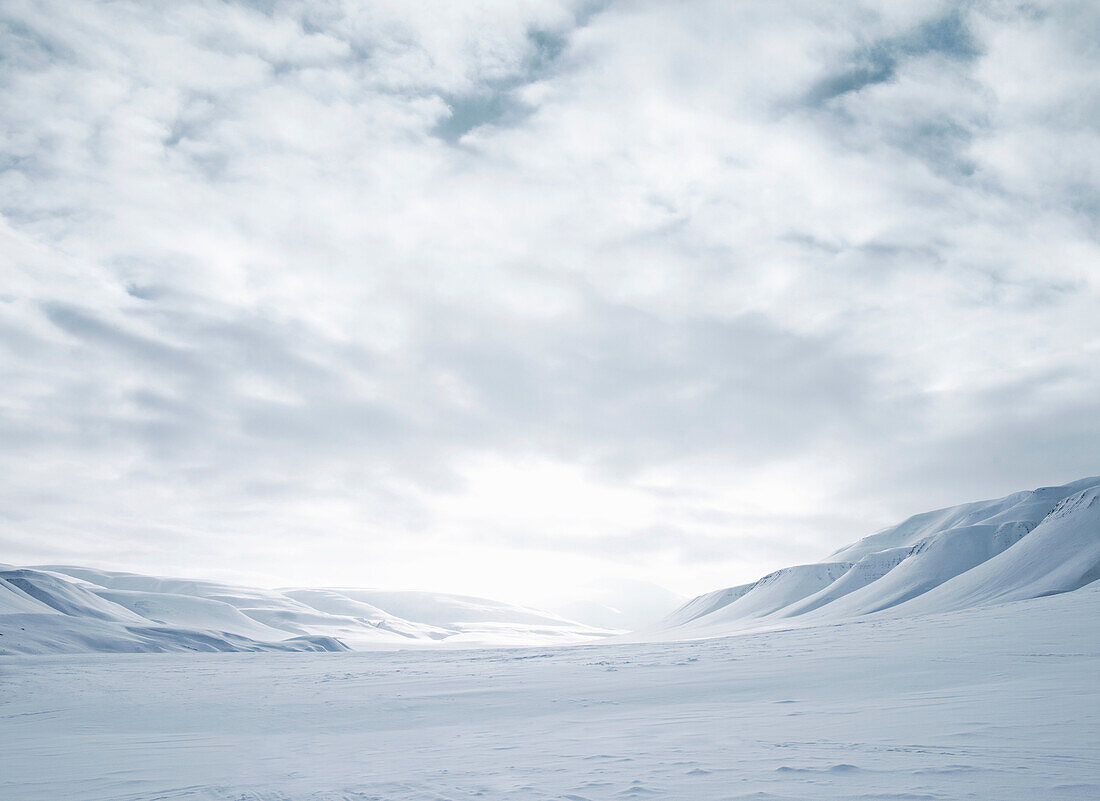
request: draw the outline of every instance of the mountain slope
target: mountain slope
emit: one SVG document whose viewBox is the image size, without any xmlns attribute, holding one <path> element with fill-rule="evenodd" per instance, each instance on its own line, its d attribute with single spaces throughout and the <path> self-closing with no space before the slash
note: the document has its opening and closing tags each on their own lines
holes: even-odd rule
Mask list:
<svg viewBox="0 0 1100 801">
<path fill-rule="evenodd" d="M 1063 499 L 1036 528 L 1014 545 L 985 562 L 905 605 L 905 611 L 912 613 L 939 612 L 998 602 L 1004 602 L 1071 592 L 1100 580 L 1100 483 Z"/>
<path fill-rule="evenodd" d="M 1015 493 L 1004 498 L 973 503 L 923 513 L 835 552 L 824 562 L 779 570 L 755 583 L 709 593 L 687 603 L 651 630 L 653 636 L 713 636 L 740 631 L 822 623 L 866 616 L 925 614 L 1073 591 L 1100 579 L 1100 476 L 1060 486 Z"/>
<path fill-rule="evenodd" d="M 0 654 L 93 651 L 162 651 L 329 650 L 464 645 L 539 645 L 582 642 L 613 634 L 551 613 L 481 598 L 425 592 L 327 588 L 256 589 L 206 581 L 165 578 L 60 565 L 22 568 L 0 565 Z M 828 623 L 856 618 L 929 614 L 1075 591 L 1100 579 L 1100 477 L 920 514 L 840 550 L 822 562 L 786 567 L 749 584 L 715 591 L 693 599 L 635 638 L 677 639 Z"/>
<path fill-rule="evenodd" d="M 521 645 L 575 642 L 612 634 L 540 611 L 479 598 L 431 593 L 320 589 L 264 590 L 211 582 L 165 578 L 69 566 L 0 569 L 0 654 L 14 653 L 297 650 L 335 650 L 454 645 Z"/>
</svg>

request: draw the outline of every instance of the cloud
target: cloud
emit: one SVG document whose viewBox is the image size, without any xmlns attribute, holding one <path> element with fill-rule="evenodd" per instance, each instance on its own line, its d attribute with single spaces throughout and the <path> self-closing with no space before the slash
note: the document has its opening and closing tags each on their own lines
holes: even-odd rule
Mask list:
<svg viewBox="0 0 1100 801">
<path fill-rule="evenodd" d="M 591 3 L 284 3 L 8 3 L 0 17 L 0 232 L 4 285 L 0 299 L 0 479 L 5 561 L 74 561 L 289 584 L 378 584 L 545 598 L 553 592 L 548 566 L 584 581 L 657 581 L 688 593 L 746 580 L 788 562 L 815 558 L 908 512 L 1094 473 L 1097 323 L 1099 71 L 1092 44 L 1100 19 L 1090 4 L 1020 8 L 982 3 L 737 4 Z"/>
<path fill-rule="evenodd" d="M 811 89 L 807 97 L 809 103 L 819 105 L 844 95 L 856 92 L 875 84 L 885 83 L 895 79 L 904 60 L 935 55 L 955 61 L 971 61 L 981 55 L 959 8 L 953 8 L 941 17 L 921 22 L 906 32 L 863 44 L 849 55 L 844 66 L 833 74 L 819 80 Z"/>
</svg>

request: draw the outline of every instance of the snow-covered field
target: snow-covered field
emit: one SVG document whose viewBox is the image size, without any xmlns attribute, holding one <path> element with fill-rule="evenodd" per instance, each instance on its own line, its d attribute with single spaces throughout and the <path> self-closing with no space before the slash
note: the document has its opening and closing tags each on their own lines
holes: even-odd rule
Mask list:
<svg viewBox="0 0 1100 801">
<path fill-rule="evenodd" d="M 689 642 L 590 645 L 539 649 L 330 653 L 110 654 L 0 657 L 0 798 L 16 801 L 123 799 L 577 799 L 1078 799 L 1100 799 L 1100 586 L 1054 596 L 929 616 L 869 620 Z"/>
<path fill-rule="evenodd" d="M 458 799 L 951 799 L 1046 801 L 1100 798 L 1100 477 L 918 515 L 814 563 L 785 568 L 749 584 L 701 595 L 643 631 L 619 636 L 540 611 L 484 599 L 433 593 L 338 589 L 267 590 L 64 566 L 0 569 L 0 797 L 3 801 L 225 799 L 236 801 Z"/>
</svg>

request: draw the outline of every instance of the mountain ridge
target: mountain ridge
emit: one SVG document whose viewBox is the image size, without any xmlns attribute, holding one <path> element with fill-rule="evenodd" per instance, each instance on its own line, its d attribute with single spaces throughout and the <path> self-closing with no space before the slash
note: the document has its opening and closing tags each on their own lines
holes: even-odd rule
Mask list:
<svg viewBox="0 0 1100 801">
<path fill-rule="evenodd" d="M 1100 580 L 1100 476 L 920 513 L 840 549 L 823 560 L 775 570 L 754 582 L 716 590 L 689 600 L 655 624 L 629 635 L 583 624 L 552 613 L 477 597 L 428 592 L 338 588 L 256 589 L 209 581 L 161 577 L 56 564 L 27 567 L 0 565 L 0 654 L 111 651 L 363 650 L 417 647 L 575 644 L 617 635 L 616 639 L 691 639 L 863 618 L 937 613 L 1074 591 Z"/>
<path fill-rule="evenodd" d="M 925 614 L 1073 591 L 1100 579 L 1100 475 L 1057 486 L 1047 486 L 994 499 L 923 512 L 833 552 L 821 562 L 793 566 L 770 573 L 753 583 L 719 590 L 694 598 L 646 631 L 657 637 L 711 636 L 792 625 L 824 623 L 876 615 Z"/>
<path fill-rule="evenodd" d="M 258 589 L 200 580 L 167 578 L 65 565 L 43 565 L 31 567 L 0 567 L 0 654 L 86 652 L 374 650 L 403 647 L 536 645 L 585 641 L 615 633 L 572 621 L 551 613 L 482 598 L 435 593 L 319 588 Z"/>
</svg>

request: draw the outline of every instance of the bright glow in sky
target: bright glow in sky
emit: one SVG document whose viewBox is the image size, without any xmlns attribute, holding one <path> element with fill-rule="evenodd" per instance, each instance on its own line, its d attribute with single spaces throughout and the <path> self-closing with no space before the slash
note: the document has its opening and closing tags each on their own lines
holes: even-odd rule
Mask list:
<svg viewBox="0 0 1100 801">
<path fill-rule="evenodd" d="M 544 605 L 650 581 L 686 595 L 743 582 L 792 562 L 818 560 L 837 547 L 917 511 L 1100 473 L 1100 7 L 1096 3 L 786 2 L 553 2 L 10 0 L 0 15 L 0 562 L 62 562 L 269 584 L 358 585 L 464 592 Z"/>
</svg>

